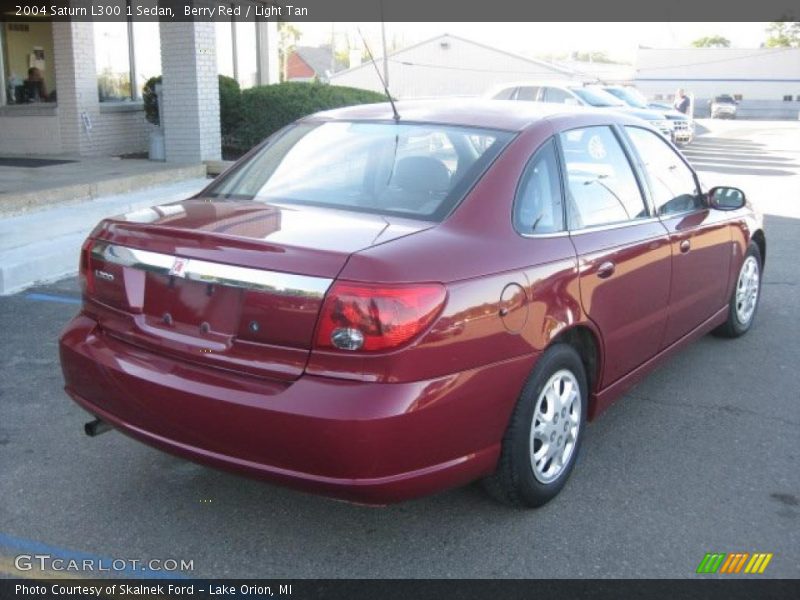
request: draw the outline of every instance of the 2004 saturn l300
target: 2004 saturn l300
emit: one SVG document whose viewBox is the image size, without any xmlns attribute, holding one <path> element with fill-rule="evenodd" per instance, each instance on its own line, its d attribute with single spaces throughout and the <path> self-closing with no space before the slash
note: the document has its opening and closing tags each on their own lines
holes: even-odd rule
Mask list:
<svg viewBox="0 0 800 600">
<path fill-rule="evenodd" d="M 561 106 L 477 100 L 400 102 L 396 119 L 387 103 L 311 115 L 274 135 L 192 199 L 102 221 L 84 243 L 80 262 L 84 306 L 60 337 L 61 362 L 69 396 L 98 419 L 86 426 L 91 434 L 110 426 L 158 448 L 208 464 L 310 491 L 363 503 L 386 504 L 483 479 L 495 497 L 517 506 L 539 506 L 558 494 L 572 471 L 588 422 L 673 351 L 711 330 L 736 338 L 752 327 L 767 247 L 761 220 L 737 188 L 700 189 L 696 175 L 676 149 L 642 121 L 627 116 Z"/>
</svg>

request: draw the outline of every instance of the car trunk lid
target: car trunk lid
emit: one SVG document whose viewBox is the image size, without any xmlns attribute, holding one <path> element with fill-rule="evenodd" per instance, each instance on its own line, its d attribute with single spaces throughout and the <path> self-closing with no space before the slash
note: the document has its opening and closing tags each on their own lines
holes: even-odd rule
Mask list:
<svg viewBox="0 0 800 600">
<path fill-rule="evenodd" d="M 317 318 L 326 291 L 353 252 L 430 227 L 430 223 L 323 209 L 274 206 L 251 202 L 209 202 L 194 200 L 136 212 L 103 222 L 85 246 L 88 260 L 87 309 L 95 313 L 103 332 L 146 349 L 191 361 L 265 377 L 293 380 L 301 374 L 308 359 Z"/>
</svg>

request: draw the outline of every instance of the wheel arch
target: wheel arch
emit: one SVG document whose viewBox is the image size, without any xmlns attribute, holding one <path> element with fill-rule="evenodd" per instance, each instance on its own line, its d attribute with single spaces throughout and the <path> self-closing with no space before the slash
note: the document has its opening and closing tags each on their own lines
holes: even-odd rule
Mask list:
<svg viewBox="0 0 800 600">
<path fill-rule="evenodd" d="M 580 356 L 588 379 L 590 403 L 594 392 L 598 391 L 602 372 L 602 347 L 599 336 L 592 327 L 583 324 L 577 324 L 562 331 L 549 344 L 564 343 L 570 345 Z"/>
<path fill-rule="evenodd" d="M 757 229 L 751 237 L 752 241 L 756 243 L 759 249 L 761 257 L 761 264 L 762 272 L 765 265 L 766 259 L 766 240 L 764 232 L 762 229 Z"/>
</svg>

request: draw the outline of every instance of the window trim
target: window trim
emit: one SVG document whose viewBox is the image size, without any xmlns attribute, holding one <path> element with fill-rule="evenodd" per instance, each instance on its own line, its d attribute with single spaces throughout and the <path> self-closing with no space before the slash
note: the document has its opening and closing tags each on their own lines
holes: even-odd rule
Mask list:
<svg viewBox="0 0 800 600">
<path fill-rule="evenodd" d="M 562 173 L 562 186 L 565 196 L 564 207 L 566 212 L 565 221 L 566 231 L 571 235 L 589 231 L 599 231 L 640 224 L 659 220 L 652 208 L 649 195 L 645 191 L 638 175 L 638 165 L 634 163 L 624 140 L 623 141 L 615 123 L 604 123 L 600 124 L 583 125 L 560 130 L 555 135 L 561 160 L 564 167 Z M 593 128 L 604 127 L 609 129 L 617 141 L 631 170 L 637 185 L 647 216 L 636 219 L 586 226 L 574 229 L 570 226 L 569 211 L 569 204 L 566 200 L 566 194 L 569 186 L 566 164 L 566 159 L 561 142 L 560 136 L 570 131 Z"/>
<path fill-rule="evenodd" d="M 513 230 L 522 237 L 527 238 L 560 237 L 569 234 L 566 209 L 566 195 L 563 180 L 564 176 L 560 150 L 557 134 L 553 134 L 533 150 L 526 162 L 516 184 L 513 198 L 511 214 L 511 225 Z M 559 190 L 561 201 L 562 225 L 562 229 L 558 231 L 534 233 L 534 232 L 527 233 L 519 230 L 516 226 L 516 221 L 515 216 L 522 183 L 529 169 L 536 158 L 544 149 L 547 144 L 553 142 L 553 153 L 555 158 L 558 177 Z"/>
<path fill-rule="evenodd" d="M 631 150 L 634 154 L 636 158 L 636 168 L 642 173 L 643 177 L 646 182 L 650 199 L 651 209 L 651 214 L 660 220 L 668 220 L 678 216 L 683 216 L 700 212 L 704 210 L 708 210 L 708 206 L 702 206 L 698 208 L 668 214 L 664 215 L 660 215 L 655 203 L 652 190 L 652 184 L 648 173 L 641 156 L 632 139 L 627 132 L 627 128 L 634 128 L 643 130 L 655 135 L 668 149 L 674 153 L 689 170 L 693 177 L 696 189 L 699 195 L 703 195 L 702 187 L 696 172 L 685 157 L 670 142 L 660 135 L 646 127 L 638 125 L 621 125 L 622 133 L 631 146 Z"/>
<path fill-rule="evenodd" d="M 5 57 L 4 59 L 6 45 L 5 42 L 5 26 L 1 24 L 0 29 L 0 107 L 5 107 L 7 103 L 7 86 L 5 74 Z"/>
</svg>

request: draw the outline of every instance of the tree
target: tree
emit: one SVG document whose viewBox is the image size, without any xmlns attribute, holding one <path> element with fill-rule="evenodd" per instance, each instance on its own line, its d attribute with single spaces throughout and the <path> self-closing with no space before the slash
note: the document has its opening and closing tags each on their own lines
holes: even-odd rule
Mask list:
<svg viewBox="0 0 800 600">
<path fill-rule="evenodd" d="M 278 28 L 279 38 L 278 43 L 279 49 L 280 76 L 282 82 L 288 80 L 288 60 L 290 56 L 294 51 L 297 43 L 302 34 L 299 29 L 290 23 L 285 21 L 278 21 Z"/>
<path fill-rule="evenodd" d="M 800 47 L 800 22 L 773 22 L 765 29 L 769 36 L 765 44 L 766 47 Z"/>
<path fill-rule="evenodd" d="M 698 48 L 728 48 L 731 44 L 730 40 L 720 35 L 713 35 L 711 36 L 706 36 L 693 41 L 691 45 Z"/>
</svg>

